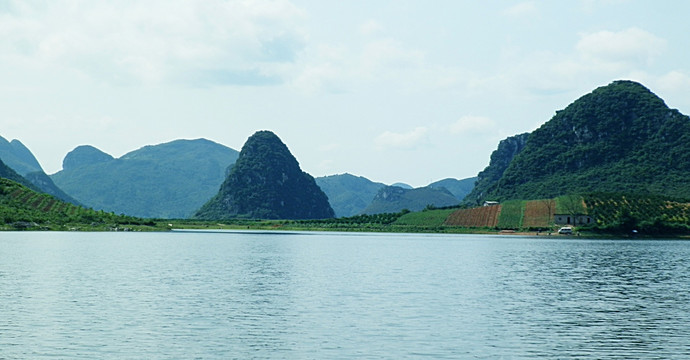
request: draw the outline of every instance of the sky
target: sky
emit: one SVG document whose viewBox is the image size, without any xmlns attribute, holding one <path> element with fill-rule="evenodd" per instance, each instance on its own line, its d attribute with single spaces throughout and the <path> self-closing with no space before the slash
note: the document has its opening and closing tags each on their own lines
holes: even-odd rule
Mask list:
<svg viewBox="0 0 690 360">
<path fill-rule="evenodd" d="M 459 179 L 473 177 L 488 165 L 491 152 L 508 136 L 533 131 L 582 95 L 619 79 L 637 80 L 684 114 L 690 114 L 690 55 L 687 41 L 689 1 L 564 0 L 560 1 L 364 0 L 150 0 L 144 1 L 110 0 L 0 0 L 0 137 L 19 140 L 32 151 L 48 175 L 61 170 L 63 157 L 78 145 L 92 145 L 117 158 L 143 146 L 183 139 L 205 138 L 238 150 L 255 131 L 270 130 L 279 136 L 306 171 L 315 177 L 348 173 L 388 184 L 403 182 L 416 187 L 449 177 Z"/>
</svg>

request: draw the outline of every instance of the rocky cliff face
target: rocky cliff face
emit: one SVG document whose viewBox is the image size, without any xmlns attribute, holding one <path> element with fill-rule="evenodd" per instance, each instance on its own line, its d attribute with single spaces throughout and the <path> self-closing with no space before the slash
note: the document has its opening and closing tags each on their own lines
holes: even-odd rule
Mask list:
<svg viewBox="0 0 690 360">
<path fill-rule="evenodd" d="M 207 219 L 249 218 L 256 219 L 314 219 L 334 217 L 334 213 L 325 194 L 317 185 L 313 177 L 301 170 L 297 161 L 282 141 L 270 131 L 259 131 L 250 137 L 244 145 L 237 160 L 217 194 L 196 213 L 195 218 Z"/>
<path fill-rule="evenodd" d="M 490 163 L 485 169 L 478 174 L 476 184 L 472 191 L 465 197 L 464 202 L 475 205 L 480 204 L 485 200 L 492 200 L 485 197 L 493 191 L 494 191 L 499 180 L 503 175 L 513 159 L 524 149 L 530 133 L 524 133 L 509 137 L 499 142 L 498 148 L 491 154 Z"/>
</svg>

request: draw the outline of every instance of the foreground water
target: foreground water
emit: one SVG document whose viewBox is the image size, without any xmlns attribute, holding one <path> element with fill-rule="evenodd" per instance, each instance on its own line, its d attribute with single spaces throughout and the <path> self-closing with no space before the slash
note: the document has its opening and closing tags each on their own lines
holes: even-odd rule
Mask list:
<svg viewBox="0 0 690 360">
<path fill-rule="evenodd" d="M 239 359 L 262 358 L 295 359 L 395 359 L 412 358 L 495 359 L 532 358 L 662 359 L 690 357 L 690 242 L 680 241 L 617 241 L 450 235 L 303 233 L 184 233 L 0 233 L 0 358 L 141 359 Z"/>
</svg>

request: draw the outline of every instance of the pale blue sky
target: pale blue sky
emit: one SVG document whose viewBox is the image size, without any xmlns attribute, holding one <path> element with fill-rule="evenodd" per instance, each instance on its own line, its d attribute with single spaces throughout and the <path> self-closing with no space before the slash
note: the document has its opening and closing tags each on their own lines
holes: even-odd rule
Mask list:
<svg viewBox="0 0 690 360">
<path fill-rule="evenodd" d="M 690 61 L 687 49 L 689 2 L 604 0 L 574 1 L 329 1 L 325 0 L 187 1 L 178 0 L 122 1 L 0 1 L 0 134 L 9 140 L 17 138 L 30 148 L 48 173 L 59 171 L 64 155 L 78 145 L 89 144 L 117 157 L 140 147 L 183 138 L 207 138 L 239 150 L 246 139 L 257 130 L 271 129 L 285 142 L 305 170 L 316 177 L 347 172 L 385 183 L 405 182 L 418 187 L 447 177 L 462 178 L 474 176 L 488 164 L 490 154 L 506 136 L 534 130 L 578 97 L 620 78 L 639 81 L 683 113 L 690 114 Z"/>
</svg>

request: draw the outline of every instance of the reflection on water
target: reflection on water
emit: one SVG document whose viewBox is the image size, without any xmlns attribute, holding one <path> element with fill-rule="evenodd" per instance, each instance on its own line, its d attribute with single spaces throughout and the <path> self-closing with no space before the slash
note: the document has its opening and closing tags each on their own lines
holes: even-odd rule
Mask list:
<svg viewBox="0 0 690 360">
<path fill-rule="evenodd" d="M 0 358 L 136 358 L 159 359 L 190 358 L 373 358 L 499 358 L 590 358 L 607 359 L 690 358 L 690 264 L 690 243 L 682 241 L 605 241 L 483 236 L 309 233 L 285 235 L 240 233 L 104 234 L 42 233 L 0 233 Z"/>
</svg>

